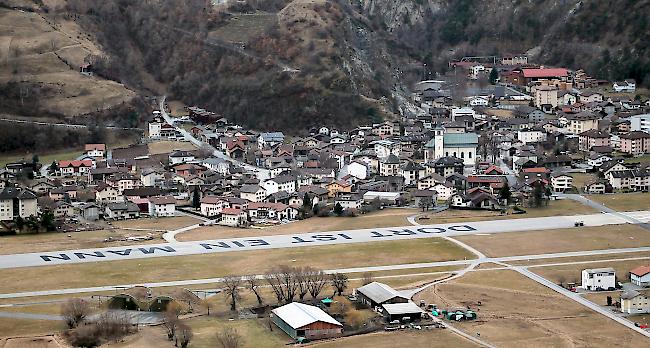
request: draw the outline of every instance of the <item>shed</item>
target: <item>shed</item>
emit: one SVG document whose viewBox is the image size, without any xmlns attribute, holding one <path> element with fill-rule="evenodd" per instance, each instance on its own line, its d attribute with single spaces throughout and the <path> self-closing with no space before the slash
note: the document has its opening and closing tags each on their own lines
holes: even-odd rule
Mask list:
<svg viewBox="0 0 650 348">
<path fill-rule="evenodd" d="M 168 296 L 166 296 L 162 295 L 164 296 L 159 296 L 155 298 L 150 302 L 148 310 L 151 312 L 162 312 L 166 311 L 168 306 L 173 302 L 175 302 L 175 300 Z"/>
<path fill-rule="evenodd" d="M 120 294 L 112 297 L 109 301 L 108 305 L 109 309 L 132 310 L 141 310 L 138 302 L 134 296 L 127 294 Z"/>
<path fill-rule="evenodd" d="M 385 304 L 382 306 L 383 310 L 382 313 L 388 321 L 399 320 L 401 321 L 405 318 L 409 318 L 411 321 L 420 319 L 424 312 L 421 308 L 411 301 L 405 303 Z"/>
<path fill-rule="evenodd" d="M 294 339 L 302 338 L 313 339 L 318 339 L 338 337 L 342 334 L 343 325 L 318 307 L 295 302 L 273 309 L 270 317 L 273 323 Z"/>
</svg>

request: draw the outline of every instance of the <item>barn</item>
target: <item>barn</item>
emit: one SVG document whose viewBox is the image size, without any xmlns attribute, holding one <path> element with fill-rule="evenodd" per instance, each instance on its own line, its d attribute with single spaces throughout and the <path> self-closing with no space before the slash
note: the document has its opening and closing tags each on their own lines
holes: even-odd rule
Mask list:
<svg viewBox="0 0 650 348">
<path fill-rule="evenodd" d="M 373 282 L 356 289 L 356 293 L 360 302 L 365 304 L 372 308 L 379 307 L 384 304 L 401 303 L 405 303 L 409 302 L 409 298 L 385 284 L 377 282 Z"/>
<path fill-rule="evenodd" d="M 272 310 L 271 317 L 273 323 L 294 339 L 302 338 L 306 338 L 310 340 L 338 337 L 342 334 L 343 325 L 319 308 L 314 306 L 294 302 Z"/>
<path fill-rule="evenodd" d="M 385 304 L 381 307 L 383 308 L 382 313 L 389 322 L 394 320 L 407 321 L 415 321 L 419 320 L 424 312 L 421 308 L 411 301 L 405 303 Z"/>
</svg>

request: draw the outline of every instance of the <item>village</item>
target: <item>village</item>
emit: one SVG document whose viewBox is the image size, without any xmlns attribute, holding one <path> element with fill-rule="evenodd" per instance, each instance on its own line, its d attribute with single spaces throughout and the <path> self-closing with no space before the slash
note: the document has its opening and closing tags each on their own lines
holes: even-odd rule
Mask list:
<svg viewBox="0 0 650 348">
<path fill-rule="evenodd" d="M 158 97 L 152 98 L 145 132 L 136 144 L 111 148 L 103 143 L 86 145 L 78 155 L 41 164 L 39 156 L 6 163 L 0 173 L 0 241 L 18 237 L 26 244 L 32 238 L 38 250 L 17 246 L 13 254 L 73 249 L 88 258 L 106 248 L 166 243 L 171 247 L 184 242 L 279 235 L 293 233 L 340 231 L 338 239 L 354 239 L 345 231 L 394 227 L 520 219 L 536 226 L 505 234 L 534 236 L 518 245 L 532 255 L 574 251 L 557 248 L 531 250 L 545 242 L 541 218 L 564 217 L 566 226 L 553 231 L 558 239 L 584 228 L 595 235 L 612 224 L 622 232 L 592 249 L 645 248 L 648 215 L 638 210 L 650 210 L 650 100 L 646 90 L 637 89 L 634 81 L 609 82 L 588 77 L 584 72 L 532 64 L 523 53 L 487 60 L 471 56 L 448 64 L 472 86 L 459 97 L 444 78 L 416 83 L 411 101 L 419 110 L 382 122 L 345 130 L 317 124 L 304 136 L 246 129 L 218 113 Z M 131 284 L 112 291 L 102 288 L 89 300 L 57 298 L 58 303 L 83 312 L 83 318 L 67 323 L 71 329 L 83 327 L 82 321 L 92 317 L 96 323 L 112 320 L 99 314 L 103 309 L 153 314 L 137 314 L 136 326 L 158 325 L 141 331 L 164 329 L 170 341 L 175 337 L 180 346 L 192 346 L 192 333 L 182 321 L 217 312 L 237 322 L 253 318 L 256 326 L 223 333 L 223 338 L 237 339 L 244 332 L 281 343 L 307 344 L 320 340 L 335 347 L 340 337 L 362 337 L 374 333 L 437 331 L 444 341 L 485 346 L 495 332 L 481 328 L 495 303 L 477 296 L 451 299 L 450 289 L 463 286 L 462 279 L 477 277 L 478 271 L 509 272 L 518 267 L 550 267 L 521 256 L 514 265 L 506 257 L 518 257 L 495 245 L 507 245 L 509 241 L 492 241 L 502 234 L 477 233 L 445 241 L 448 254 L 432 261 L 434 246 L 422 251 L 426 257 L 401 260 L 404 264 L 461 260 L 459 264 L 429 266 L 411 280 L 392 281 L 402 276 L 393 269 L 350 271 L 336 270 L 375 265 L 372 257 L 390 257 L 387 264 L 399 264 L 394 250 L 370 252 L 357 263 L 316 266 L 303 254 L 283 255 L 281 265 L 256 251 L 257 262 L 223 261 L 233 268 L 202 290 L 175 285 L 134 285 L 208 277 L 212 273 L 180 274 L 170 278 L 149 276 L 150 266 L 128 265 L 144 277 L 119 278 L 118 284 Z M 647 327 L 650 265 L 645 249 L 620 251 L 638 256 L 609 264 L 605 258 L 582 262 L 598 265 L 568 264 L 543 276 L 550 289 L 576 301 L 585 301 L 644 331 Z M 404 244 L 402 254 L 419 253 L 416 244 Z M 48 235 L 58 235 L 54 248 L 43 246 Z M 598 214 L 623 219 L 600 224 Z M 225 296 L 226 303 L 215 304 L 209 300 Z M 69 339 L 82 337 L 77 329 Z M 467 264 L 468 270 L 450 267 Z M 80 240 L 92 234 L 92 242 Z M 320 234 L 317 240 L 333 238 Z M 98 284 L 81 282 L 80 287 Z M 444 283 L 459 278 L 461 283 Z"/>
</svg>

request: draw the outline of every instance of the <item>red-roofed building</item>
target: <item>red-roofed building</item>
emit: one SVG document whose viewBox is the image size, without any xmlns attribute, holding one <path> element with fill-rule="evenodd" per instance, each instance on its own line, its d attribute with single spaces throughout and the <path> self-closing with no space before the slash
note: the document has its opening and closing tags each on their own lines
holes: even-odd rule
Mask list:
<svg viewBox="0 0 650 348">
<path fill-rule="evenodd" d="M 526 173 L 544 173 L 548 174 L 551 172 L 550 169 L 543 167 L 536 167 L 532 168 L 523 168 L 521 171 L 521 172 Z"/>
<path fill-rule="evenodd" d="M 564 68 L 541 68 L 535 69 L 527 68 L 523 70 L 523 77 L 528 81 L 526 82 L 535 81 L 541 79 L 555 79 L 566 80 L 568 76 L 568 70 Z"/>
<path fill-rule="evenodd" d="M 502 169 L 497 166 L 493 165 L 491 165 L 484 171 L 484 175 L 503 175 L 504 173 Z"/>
<path fill-rule="evenodd" d="M 241 209 L 233 208 L 224 208 L 221 212 L 221 219 L 219 222 L 220 225 L 235 227 L 241 226 L 246 223 L 247 219 L 247 215 L 245 210 Z"/>
<path fill-rule="evenodd" d="M 228 141 L 226 145 L 226 151 L 228 155 L 232 158 L 243 158 L 245 151 L 245 147 L 244 143 L 240 140 L 235 138 Z"/>
<path fill-rule="evenodd" d="M 639 286 L 646 287 L 650 286 L 650 265 L 645 266 L 640 266 L 631 270 L 630 273 L 630 281 L 634 284 Z"/>
<path fill-rule="evenodd" d="M 59 166 L 59 170 L 62 176 L 79 176 L 86 175 L 93 167 L 93 162 L 90 160 L 77 160 L 67 161 L 59 161 L 58 166 Z"/>
</svg>

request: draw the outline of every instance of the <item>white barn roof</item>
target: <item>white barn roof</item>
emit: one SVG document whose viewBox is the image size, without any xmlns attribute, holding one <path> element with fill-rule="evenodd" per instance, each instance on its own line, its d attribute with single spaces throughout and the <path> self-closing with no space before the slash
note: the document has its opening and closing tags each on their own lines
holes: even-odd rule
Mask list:
<svg viewBox="0 0 650 348">
<path fill-rule="evenodd" d="M 297 329 L 316 322 L 323 322 L 339 326 L 343 325 L 319 308 L 314 306 L 294 302 L 275 309 L 272 312 L 293 328 Z"/>
<path fill-rule="evenodd" d="M 385 304 L 382 306 L 387 313 L 391 315 L 397 315 L 417 313 L 424 313 L 424 311 L 413 302 L 411 301 L 406 303 L 390 304 Z"/>
</svg>

